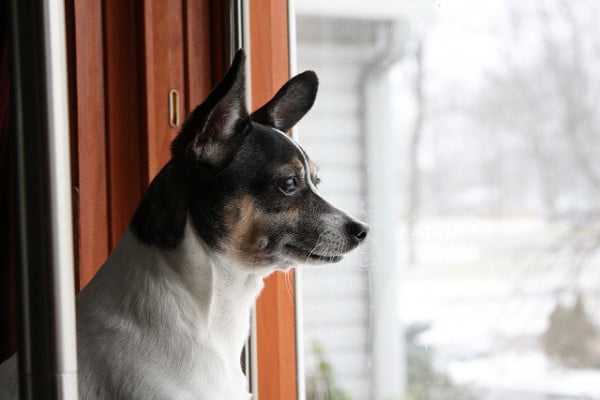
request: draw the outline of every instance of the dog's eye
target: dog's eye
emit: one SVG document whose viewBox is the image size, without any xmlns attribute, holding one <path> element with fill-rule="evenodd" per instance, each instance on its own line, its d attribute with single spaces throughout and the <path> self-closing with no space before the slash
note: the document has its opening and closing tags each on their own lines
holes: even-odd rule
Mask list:
<svg viewBox="0 0 600 400">
<path fill-rule="evenodd" d="M 314 185 L 319 185 L 319 184 L 321 181 L 322 180 L 318 177 L 316 177 L 313 179 Z"/>
<path fill-rule="evenodd" d="M 297 191 L 298 187 L 298 179 L 295 177 L 286 177 L 288 178 L 283 178 L 278 180 L 276 184 L 279 190 L 283 193 L 287 195 L 291 195 L 295 193 Z"/>
</svg>

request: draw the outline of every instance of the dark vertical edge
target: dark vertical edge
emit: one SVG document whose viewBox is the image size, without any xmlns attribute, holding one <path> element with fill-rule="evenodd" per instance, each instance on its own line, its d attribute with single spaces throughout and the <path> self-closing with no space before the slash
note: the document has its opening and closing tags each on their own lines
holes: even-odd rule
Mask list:
<svg viewBox="0 0 600 400">
<path fill-rule="evenodd" d="M 8 60 L 8 2 L 3 2 L 0 6 L 1 13 L 0 30 L 0 169 L 2 173 L 0 177 L 0 184 L 5 190 L 4 195 L 0 197 L 0 254 L 5 255 L 5 262 L 0 265 L 0 362 L 11 356 L 17 349 L 17 286 L 15 257 L 14 224 L 14 172 L 11 152 L 12 142 L 9 128 L 10 96 Z"/>
<path fill-rule="evenodd" d="M 149 50 L 146 45 L 147 38 L 146 25 L 146 9 L 152 6 L 152 0 L 137 0 L 135 3 L 135 13 L 136 17 L 133 22 L 135 29 L 135 51 L 137 63 L 135 67 L 137 76 L 136 87 L 136 94 L 139 100 L 138 105 L 139 118 L 140 123 L 139 142 L 140 150 L 143 149 L 139 163 L 140 172 L 144 178 L 139 182 L 140 194 L 140 199 L 147 188 L 148 184 L 149 167 L 148 142 L 149 123 L 148 106 L 146 100 L 150 94 L 147 83 L 149 76 L 146 65 Z"/>
<path fill-rule="evenodd" d="M 73 191 L 72 189 L 73 201 L 72 205 L 73 219 L 73 229 L 74 249 L 76 249 L 74 255 L 76 292 L 80 290 L 80 268 L 81 260 L 80 247 L 79 210 L 80 210 L 79 183 L 78 126 L 77 99 L 76 49 L 75 44 L 75 17 L 74 0 L 65 0 L 65 13 L 67 45 L 67 60 L 69 92 L 69 113 L 71 132 L 70 136 L 72 183 Z"/>
</svg>

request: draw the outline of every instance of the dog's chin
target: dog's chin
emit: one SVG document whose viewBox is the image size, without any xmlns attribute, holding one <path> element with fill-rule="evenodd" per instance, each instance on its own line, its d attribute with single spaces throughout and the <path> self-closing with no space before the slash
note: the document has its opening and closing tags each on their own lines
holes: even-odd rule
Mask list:
<svg viewBox="0 0 600 400">
<path fill-rule="evenodd" d="M 310 264 L 317 265 L 335 263 L 339 262 L 343 258 L 343 254 L 332 254 L 326 255 L 322 254 L 318 254 L 313 251 L 303 249 L 302 247 L 290 244 L 286 244 L 284 247 L 286 255 L 290 258 L 290 260 L 304 264 Z"/>
</svg>

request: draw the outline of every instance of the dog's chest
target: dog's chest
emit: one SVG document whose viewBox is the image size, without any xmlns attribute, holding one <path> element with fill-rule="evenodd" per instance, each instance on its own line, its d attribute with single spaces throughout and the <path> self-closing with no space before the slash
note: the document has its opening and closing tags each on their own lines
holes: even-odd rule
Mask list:
<svg viewBox="0 0 600 400">
<path fill-rule="evenodd" d="M 82 398 L 107 398 L 248 399 L 246 380 L 241 368 L 240 355 L 249 331 L 250 308 L 262 285 L 262 278 L 257 282 L 229 274 L 223 266 L 215 267 L 204 253 L 188 246 L 183 254 L 157 254 L 127 234 L 98 275 L 78 297 L 78 332 Z M 177 264 L 177 270 L 166 265 Z"/>
</svg>

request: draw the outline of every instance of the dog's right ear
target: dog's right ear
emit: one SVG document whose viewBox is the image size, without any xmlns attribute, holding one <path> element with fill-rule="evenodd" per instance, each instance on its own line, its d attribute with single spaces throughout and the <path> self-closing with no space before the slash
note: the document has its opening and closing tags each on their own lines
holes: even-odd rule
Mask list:
<svg viewBox="0 0 600 400">
<path fill-rule="evenodd" d="M 172 157 L 177 164 L 182 162 L 195 168 L 200 174 L 209 175 L 218 171 L 232 158 L 243 139 L 243 132 L 249 123 L 249 119 L 245 103 L 246 94 L 245 79 L 245 53 L 241 48 L 237 52 L 230 68 L 222 80 L 203 103 L 195 108 L 184 123 L 180 132 L 171 145 Z"/>
<path fill-rule="evenodd" d="M 316 74 L 312 71 L 305 71 L 289 80 L 276 94 L 270 101 L 252 114 L 251 119 L 256 122 L 273 127 L 282 131 L 286 131 L 293 127 L 310 109 L 314 103 L 318 88 L 318 79 Z"/>
</svg>

